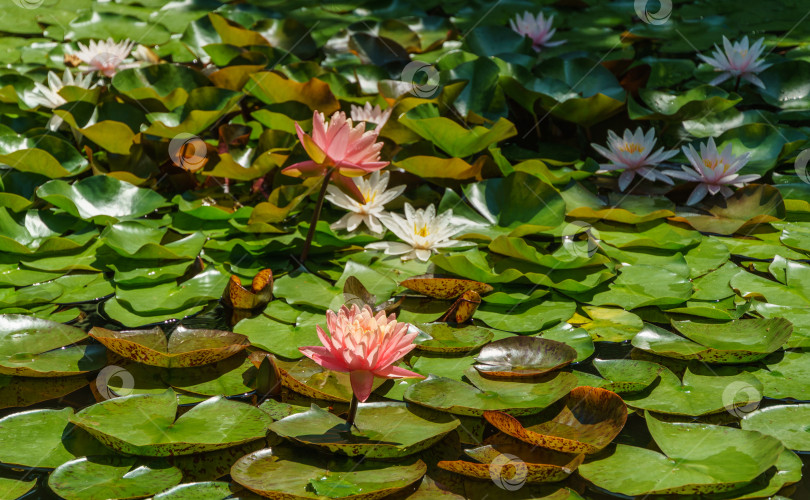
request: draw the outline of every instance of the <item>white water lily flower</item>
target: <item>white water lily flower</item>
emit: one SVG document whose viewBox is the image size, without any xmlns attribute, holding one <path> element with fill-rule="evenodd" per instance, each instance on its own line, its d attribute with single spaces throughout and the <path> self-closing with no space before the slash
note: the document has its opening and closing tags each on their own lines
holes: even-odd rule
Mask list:
<svg viewBox="0 0 810 500">
<path fill-rule="evenodd" d="M 736 173 L 747 163 L 751 153 L 734 156 L 729 143 L 722 152 L 718 152 L 714 139 L 710 138 L 707 143 L 700 144 L 700 154 L 691 145 L 682 147 L 684 153 L 691 163 L 691 168 L 682 165 L 683 171 L 670 171 L 666 173 L 670 176 L 698 183 L 687 201 L 687 205 L 693 205 L 699 202 L 708 194 L 714 195 L 719 192 L 726 197 L 731 195 L 732 191 L 728 186 L 742 187 L 746 183 L 759 179 L 759 174 L 740 175 Z"/>
<path fill-rule="evenodd" d="M 560 40 L 553 42 L 549 41 L 557 30 L 552 28 L 554 15 L 551 15 L 547 20 L 542 12 L 538 13 L 536 17 L 527 11 L 525 11 L 523 16 L 517 15 L 515 19 L 509 21 L 511 29 L 521 35 L 529 37 L 532 41 L 533 49 L 538 52 L 544 47 L 553 47 L 565 43 L 565 40 Z"/>
<path fill-rule="evenodd" d="M 372 107 L 370 102 L 366 102 L 364 108 L 353 104 L 351 106 L 351 119 L 356 122 L 360 122 L 361 121 L 375 124 L 377 129 L 381 129 L 389 119 L 392 112 L 392 108 L 389 108 L 383 111 L 378 104 L 372 108 Z"/>
<path fill-rule="evenodd" d="M 49 72 L 47 78 L 47 86 L 36 81 L 34 89 L 29 95 L 29 101 L 31 103 L 49 108 L 56 108 L 68 102 L 58 93 L 61 89 L 68 86 L 72 86 L 89 89 L 96 85 L 91 85 L 93 74 L 74 76 L 67 68 L 61 78 L 55 72 Z"/>
<path fill-rule="evenodd" d="M 664 151 L 663 147 L 653 151 L 656 142 L 655 133 L 651 128 L 645 135 L 640 126 L 634 133 L 628 129 L 624 131 L 623 138 L 612 131 L 608 132 L 608 149 L 597 144 L 591 144 L 594 149 L 612 163 L 600 164 L 602 171 L 625 170 L 619 177 L 619 187 L 622 192 L 627 188 L 636 174 L 651 181 L 660 180 L 668 184 L 673 184 L 672 180 L 662 172 L 655 169 L 658 164 L 676 155 L 678 150 Z"/>
<path fill-rule="evenodd" d="M 360 203 L 340 190 L 337 186 L 329 185 L 325 199 L 337 206 L 351 211 L 330 226 L 333 230 L 346 229 L 352 232 L 364 223 L 373 233 L 383 233 L 385 228 L 377 218 L 384 212 L 384 205 L 398 197 L 406 189 L 405 185 L 395 187 L 387 191 L 390 174 L 386 172 L 375 171 L 369 175 L 368 179 L 361 177 L 351 178 L 364 198 L 365 203 Z"/>
<path fill-rule="evenodd" d="M 449 239 L 459 231 L 459 227 L 451 224 L 452 210 L 448 210 L 437 216 L 435 208 L 432 204 L 426 209 L 414 209 L 410 204 L 405 203 L 405 218 L 395 214 L 381 214 L 379 218 L 387 228 L 404 242 L 392 242 L 384 241 L 368 244 L 366 248 L 382 250 L 389 255 L 402 255 L 402 261 L 417 258 L 422 261 L 427 261 L 433 253 L 439 249 L 464 245 L 462 241 Z"/>
<path fill-rule="evenodd" d="M 731 78 L 742 78 L 761 88 L 765 88 L 763 83 L 755 74 L 771 66 L 758 59 L 764 50 L 763 46 L 764 38 L 760 38 L 750 46 L 747 35 L 741 41 L 732 43 L 723 35 L 724 52 L 715 43 L 715 50 L 711 56 L 697 55 L 704 61 L 714 67 L 715 71 L 723 73 L 709 83 L 714 86 Z"/>
<path fill-rule="evenodd" d="M 74 55 L 89 66 L 88 70 L 96 70 L 108 77 L 114 76 L 117 71 L 132 65 L 123 65 L 123 63 L 130 55 L 133 49 L 134 43 L 128 39 L 117 43 L 110 37 L 105 41 L 90 41 L 88 47 L 79 42 L 78 45 L 80 50 Z"/>
</svg>

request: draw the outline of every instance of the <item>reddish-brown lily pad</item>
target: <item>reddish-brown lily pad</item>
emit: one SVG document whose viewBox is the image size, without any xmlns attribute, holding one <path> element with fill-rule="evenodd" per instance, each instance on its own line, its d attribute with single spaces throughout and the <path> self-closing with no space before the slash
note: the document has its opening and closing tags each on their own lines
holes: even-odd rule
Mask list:
<svg viewBox="0 0 810 500">
<path fill-rule="evenodd" d="M 216 330 L 189 329 L 179 325 L 169 337 L 158 327 L 147 330 L 134 330 L 114 331 L 94 326 L 88 334 L 97 340 L 110 350 L 124 357 L 147 365 L 165 368 L 180 368 L 200 366 L 219 361 L 245 349 L 249 344 L 248 338 L 243 335 L 232 332 Z"/>
<path fill-rule="evenodd" d="M 452 299 L 460 296 L 468 291 L 473 291 L 479 294 L 484 294 L 493 290 L 493 286 L 476 281 L 432 274 L 424 274 L 407 279 L 401 282 L 400 285 L 409 289 L 430 297 L 440 299 Z"/>
<path fill-rule="evenodd" d="M 585 455 L 580 453 L 575 455 L 530 446 L 502 434 L 498 434 L 487 439 L 484 446 L 466 450 L 465 453 L 479 463 L 464 460 L 444 461 L 437 462 L 440 468 L 466 476 L 478 479 L 492 480 L 497 484 L 509 487 L 513 486 L 517 488 L 523 483 L 541 483 L 562 481 L 572 474 L 584 460 Z"/>
<path fill-rule="evenodd" d="M 232 275 L 223 294 L 222 300 L 225 305 L 231 308 L 238 309 L 255 309 L 264 306 L 272 300 L 273 294 L 273 274 L 271 269 L 264 269 L 255 276 L 249 289 L 242 285 L 240 278 L 238 276 Z"/>
<path fill-rule="evenodd" d="M 488 411 L 484 413 L 485 418 L 494 426 L 503 432 L 532 445 L 568 453 L 578 453 L 593 454 L 603 449 L 620 433 L 627 419 L 627 408 L 621 397 L 609 390 L 584 386 L 573 389 L 561 403 L 561 408 L 553 407 L 548 411 L 526 418 L 523 423 L 511 415 L 497 411 Z M 555 410 L 557 414 L 549 418 Z"/>
<path fill-rule="evenodd" d="M 564 343 L 544 338 L 515 336 L 493 342 L 483 347 L 476 359 L 475 368 L 481 373 L 488 376 L 503 377 L 530 377 L 540 375 L 560 368 L 567 365 L 576 359 L 577 353 L 575 349 Z"/>
<path fill-rule="evenodd" d="M 471 320 L 478 307 L 481 303 L 481 297 L 475 290 L 467 290 L 458 298 L 448 310 L 438 321 L 451 322 L 461 324 Z"/>
</svg>

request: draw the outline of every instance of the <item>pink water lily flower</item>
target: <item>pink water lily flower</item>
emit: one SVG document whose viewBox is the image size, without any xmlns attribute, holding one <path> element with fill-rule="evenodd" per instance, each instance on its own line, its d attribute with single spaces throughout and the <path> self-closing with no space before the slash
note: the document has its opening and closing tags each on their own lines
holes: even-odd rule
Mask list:
<svg viewBox="0 0 810 500">
<path fill-rule="evenodd" d="M 331 180 L 354 195 L 356 199 L 363 200 L 362 195 L 350 177 L 359 177 L 383 168 L 390 162 L 380 161 L 380 151 L 384 143 L 377 142 L 378 134 L 377 130 L 366 131 L 363 122 L 353 126 L 352 120 L 342 111 L 334 113 L 328 123 L 322 113 L 315 111 L 313 115 L 313 131 L 311 136 L 303 132 L 299 124 L 295 124 L 298 137 L 310 158 L 310 160 L 291 165 L 281 170 L 285 175 L 308 177 L 323 175 L 331 168 L 336 168 Z"/>
<path fill-rule="evenodd" d="M 684 153 L 691 163 L 691 168 L 682 165 L 682 171 L 666 171 L 670 176 L 698 183 L 687 201 L 687 205 L 693 205 L 699 202 L 708 194 L 714 195 L 719 192 L 726 197 L 730 196 L 733 192 L 728 186 L 741 187 L 745 184 L 761 177 L 757 174 L 741 175 L 737 173 L 748 161 L 750 153 L 737 156 L 732 154 L 731 144 L 727 145 L 722 152 L 718 151 L 714 139 L 710 138 L 707 143 L 700 144 L 700 153 L 690 145 L 682 148 Z"/>
<path fill-rule="evenodd" d="M 561 40 L 550 42 L 550 40 L 556 31 L 556 29 L 552 28 L 554 15 L 551 15 L 547 20 L 542 12 L 538 13 L 536 17 L 526 10 L 522 16 L 518 14 L 515 19 L 510 20 L 510 25 L 513 31 L 521 35 L 529 37 L 532 41 L 534 50 L 538 52 L 544 47 L 553 47 L 565 43 L 565 40 Z"/>
<path fill-rule="evenodd" d="M 750 46 L 747 35 L 741 41 L 732 43 L 723 35 L 724 52 L 715 44 L 715 50 L 711 56 L 697 55 L 704 61 L 714 67 L 715 71 L 723 73 L 709 83 L 712 85 L 716 85 L 731 78 L 742 78 L 761 88 L 765 88 L 764 84 L 755 74 L 771 66 L 758 59 L 763 51 L 764 38 L 759 39 Z"/>
<path fill-rule="evenodd" d="M 672 181 L 663 173 L 655 168 L 660 162 L 670 159 L 677 154 L 677 150 L 671 150 L 665 151 L 663 147 L 654 151 L 656 141 L 654 129 L 649 129 L 645 135 L 639 126 L 635 132 L 626 129 L 621 137 L 609 130 L 607 144 L 609 149 L 595 143 L 590 145 L 612 163 L 600 164 L 601 169 L 605 171 L 624 170 L 620 176 L 618 182 L 621 192 L 626 189 L 636 174 L 653 182 L 659 180 L 672 185 Z"/>
<path fill-rule="evenodd" d="M 353 391 L 359 402 L 365 402 L 372 391 L 374 377 L 389 378 L 424 378 L 423 376 L 394 365 L 416 346 L 412 343 L 418 333 L 408 333 L 409 324 L 396 321 L 394 313 L 387 317 L 383 311 L 375 314 L 367 304 L 361 309 L 354 305 L 350 309 L 343 305 L 337 314 L 330 310 L 326 312 L 327 324 L 330 335 L 326 334 L 321 327 L 317 326 L 318 335 L 323 346 L 311 346 L 298 348 L 302 353 L 326 369 L 341 372 L 349 373 Z"/>
<path fill-rule="evenodd" d="M 125 60 L 129 57 L 133 49 L 134 43 L 128 39 L 117 43 L 111 38 L 105 40 L 95 41 L 91 40 L 87 46 L 78 43 L 79 50 L 75 55 L 83 62 L 88 65 L 90 70 L 96 70 L 108 77 L 114 76 L 118 71 L 133 66 L 129 64 L 123 64 Z"/>
</svg>

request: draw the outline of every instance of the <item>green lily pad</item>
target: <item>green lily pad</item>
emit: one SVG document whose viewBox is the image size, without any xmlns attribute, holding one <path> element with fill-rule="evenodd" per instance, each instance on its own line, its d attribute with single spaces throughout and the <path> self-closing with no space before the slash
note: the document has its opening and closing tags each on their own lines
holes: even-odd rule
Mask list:
<svg viewBox="0 0 810 500">
<path fill-rule="evenodd" d="M 490 342 L 494 336 L 490 330 L 474 326 L 468 326 L 460 328 L 456 328 L 444 323 L 416 323 L 415 326 L 429 335 L 430 339 L 423 339 L 417 338 L 414 342 L 417 350 L 431 352 L 464 353 L 473 351 Z"/>
<path fill-rule="evenodd" d="M 102 368 L 106 363 L 106 349 L 97 345 L 71 345 L 87 339 L 87 335 L 78 328 L 25 315 L 7 314 L 0 316 L 0 358 L 0 374 L 34 377 L 60 377 L 81 374 Z"/>
<path fill-rule="evenodd" d="M 510 308 L 483 305 L 476 310 L 474 318 L 480 320 L 489 326 L 499 330 L 522 333 L 536 332 L 571 318 L 575 311 L 576 305 L 569 301 L 545 300 L 538 303 L 534 302 L 520 304 Z"/>
<path fill-rule="evenodd" d="M 607 308 L 588 306 L 582 307 L 590 318 L 590 322 L 582 324 L 581 327 L 587 331 L 595 341 L 621 342 L 627 340 L 631 340 L 644 327 L 644 323 L 637 315 L 619 308 Z"/>
<path fill-rule="evenodd" d="M 249 345 L 247 338 L 237 333 L 217 330 L 203 330 L 189 329 L 180 325 L 168 336 L 158 327 L 147 330 L 132 330 L 114 331 L 96 327 L 90 330 L 89 335 L 120 356 L 153 366 L 181 368 L 198 366 L 216 362 L 238 353 Z"/>
<path fill-rule="evenodd" d="M 13 216 L 4 208 L 0 208 L 0 250 L 13 253 L 24 254 L 43 254 L 80 249 L 99 234 L 94 227 L 67 214 L 59 214 L 50 210 L 29 210 L 17 216 Z"/>
<path fill-rule="evenodd" d="M 615 392 L 633 392 L 643 390 L 653 383 L 663 368 L 662 366 L 649 361 L 626 359 L 594 359 L 593 366 L 605 380 L 599 387 Z"/>
<path fill-rule="evenodd" d="M 255 407 L 218 397 L 210 398 L 177 418 L 177 400 L 174 391 L 167 391 L 156 395 L 136 395 L 110 399 L 86 408 L 71 418 L 71 422 L 86 430 L 105 445 L 123 453 L 145 456 L 176 456 L 218 450 L 260 439 L 265 436 L 267 426 L 271 421 L 269 416 Z"/>
<path fill-rule="evenodd" d="M 252 498 L 258 498 L 253 495 L 247 496 L 242 488 L 233 485 L 227 482 L 218 482 L 211 481 L 207 482 L 185 483 L 170 488 L 154 496 L 152 500 L 222 500 L 238 498 L 246 500 Z"/>
<path fill-rule="evenodd" d="M 37 378 L 0 375 L 0 409 L 26 407 L 41 402 L 63 397 L 88 385 L 89 381 L 85 376 L 59 377 L 53 378 Z"/>
<path fill-rule="evenodd" d="M 286 361 L 278 359 L 274 361 L 280 372 L 282 385 L 297 393 L 313 398 L 329 401 L 346 402 L 351 401 L 353 393 L 349 374 L 325 369 L 310 359 L 304 358 L 297 361 Z M 375 388 L 383 383 L 385 379 L 375 378 L 374 384 Z"/>
<path fill-rule="evenodd" d="M 619 276 L 608 287 L 600 286 L 587 293 L 572 295 L 579 301 L 598 306 L 614 305 L 627 309 L 633 309 L 653 305 L 662 306 L 683 304 L 692 294 L 692 284 L 688 279 L 664 268 L 645 265 L 622 266 Z"/>
<path fill-rule="evenodd" d="M 475 367 L 479 372 L 488 376 L 505 377 L 530 377 L 539 375 L 562 368 L 575 360 L 577 356 L 577 350 L 563 343 L 544 338 L 530 337 L 511 337 L 490 343 L 482 348 L 476 359 Z"/>
<path fill-rule="evenodd" d="M 788 449 L 804 452 L 810 451 L 810 428 L 807 424 L 810 413 L 810 405 L 802 404 L 788 405 L 773 406 L 757 410 L 747 414 L 740 423 L 742 429 L 756 431 L 779 439 Z"/>
<path fill-rule="evenodd" d="M 810 352 L 803 350 L 776 352 L 763 360 L 764 367 L 751 372 L 762 382 L 764 396 L 777 399 L 790 398 L 803 401 L 810 400 L 810 385 L 807 381 L 810 376 Z"/>
<path fill-rule="evenodd" d="M 426 380 L 410 386 L 405 392 L 404 397 L 406 401 L 459 415 L 482 416 L 486 410 L 499 410 L 512 415 L 528 415 L 538 412 L 561 398 L 576 386 L 576 377 L 570 373 L 560 372 L 543 376 L 537 379 L 521 379 L 517 381 L 490 380 L 483 377 L 473 368 L 469 368 L 464 374 L 474 385 L 443 377 L 430 376 Z"/>
<path fill-rule="evenodd" d="M 35 479 L 23 480 L 17 480 L 9 478 L 0 477 L 0 494 L 5 498 L 21 498 L 35 487 L 37 483 Z"/>
<path fill-rule="evenodd" d="M 62 464 L 48 477 L 48 487 L 65 500 L 94 500 L 104 498 L 137 498 L 154 494 L 181 482 L 181 471 L 162 460 L 142 461 L 134 457 L 114 456 L 116 457 L 83 457 Z"/>
<path fill-rule="evenodd" d="M 609 453 L 584 463 L 579 469 L 581 475 L 599 487 L 615 493 L 632 496 L 650 494 L 703 494 L 718 493 L 736 489 L 752 481 L 776 463 L 783 450 L 781 443 L 774 438 L 755 432 L 707 424 L 677 423 L 666 423 L 647 415 L 647 424 L 653 438 L 663 453 L 641 448 L 619 444 Z"/>
<path fill-rule="evenodd" d="M 708 210 L 709 215 L 697 212 L 680 211 L 676 217 L 669 218 L 673 221 L 685 222 L 697 230 L 716 234 L 729 235 L 739 232 L 748 227 L 769 222 L 779 221 L 785 217 L 785 206 L 781 195 L 775 187 L 766 185 L 752 185 L 741 188 L 728 198 L 712 205 Z"/>
<path fill-rule="evenodd" d="M 41 186 L 37 191 L 38 196 L 76 217 L 102 224 L 121 220 L 134 219 L 152 212 L 165 204 L 165 199 L 153 190 L 141 188 L 106 175 L 95 175 L 71 184 L 62 180 L 52 180 Z"/>
<path fill-rule="evenodd" d="M 298 451 L 275 447 L 258 451 L 245 456 L 232 467 L 231 476 L 239 484 L 256 493 L 268 498 L 309 499 L 332 498 L 336 499 L 371 500 L 388 496 L 418 481 L 427 471 L 426 465 L 419 459 L 394 464 L 370 460 L 356 461 L 352 458 L 324 457 L 316 455 L 303 455 Z"/>
<path fill-rule="evenodd" d="M 196 258 L 202 248 L 206 238 L 204 234 L 200 232 L 193 233 L 185 237 L 165 244 L 161 244 L 167 232 L 167 228 L 155 228 L 147 226 L 135 221 L 123 221 L 116 224 L 110 225 L 102 232 L 101 236 L 107 245 L 120 255 L 127 258 L 149 260 L 186 260 Z"/>
<path fill-rule="evenodd" d="M 277 434 L 297 442 L 332 452 L 339 452 L 351 456 L 364 456 L 368 458 L 381 458 L 400 457 L 417 453 L 433 445 L 459 425 L 459 420 L 450 415 L 424 409 L 419 407 L 409 408 L 405 403 L 391 402 L 382 403 L 363 403 L 359 405 L 355 425 L 350 429 L 346 429 L 346 421 L 314 405 L 309 411 L 292 415 L 271 424 L 269 429 Z M 390 433 L 391 422 L 396 422 L 396 433 Z"/>
</svg>

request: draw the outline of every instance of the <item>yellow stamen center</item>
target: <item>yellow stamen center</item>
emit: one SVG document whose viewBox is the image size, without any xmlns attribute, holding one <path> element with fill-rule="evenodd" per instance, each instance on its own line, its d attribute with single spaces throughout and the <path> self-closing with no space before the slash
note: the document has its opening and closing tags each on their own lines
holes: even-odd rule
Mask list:
<svg viewBox="0 0 810 500">
<path fill-rule="evenodd" d="M 373 203 L 376 197 L 376 191 L 367 191 L 362 193 L 365 201 L 365 204 Z"/>
<path fill-rule="evenodd" d="M 430 232 L 426 224 L 424 225 L 420 228 L 419 229 L 415 223 L 414 225 L 414 233 L 415 235 L 423 237 L 427 237 L 430 233 Z"/>
<path fill-rule="evenodd" d="M 618 149 L 618 150 L 628 153 L 644 152 L 644 147 L 639 144 L 635 143 L 626 143 Z"/>
<path fill-rule="evenodd" d="M 723 171 L 725 172 L 729 166 L 724 163 L 722 159 L 711 160 L 705 159 L 703 160 L 705 167 L 714 170 L 716 169 L 718 165 L 722 165 Z"/>
</svg>

